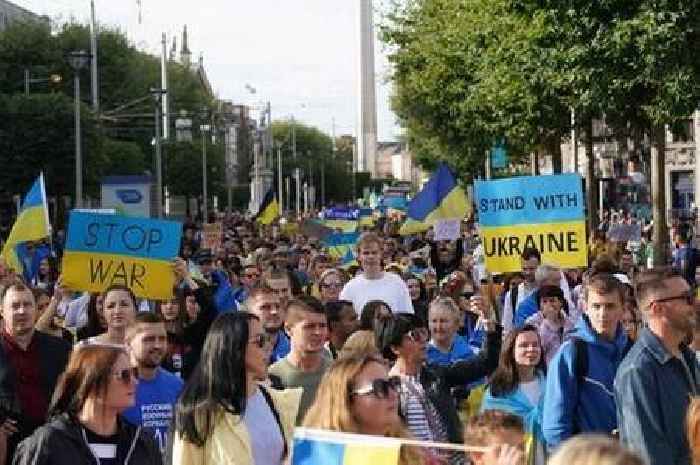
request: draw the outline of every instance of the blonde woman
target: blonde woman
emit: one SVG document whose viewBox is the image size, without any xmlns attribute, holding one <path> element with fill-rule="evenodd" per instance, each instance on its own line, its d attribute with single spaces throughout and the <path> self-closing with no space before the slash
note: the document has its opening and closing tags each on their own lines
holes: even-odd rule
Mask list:
<svg viewBox="0 0 700 465">
<path fill-rule="evenodd" d="M 609 437 L 600 435 L 581 434 L 563 443 L 547 464 L 550 465 L 644 465 L 642 459 L 632 452 L 626 449 L 618 442 Z"/>
<path fill-rule="evenodd" d="M 400 438 L 407 438 L 408 434 L 400 420 L 398 406 L 399 400 L 397 390 L 400 383 L 399 378 L 389 377 L 387 367 L 382 358 L 372 355 L 365 355 L 338 359 L 326 373 L 318 389 L 315 400 L 306 415 L 303 424 L 307 427 L 341 432 Z M 403 447 L 400 461 L 402 465 L 422 464 L 423 460 L 417 451 Z"/>
</svg>

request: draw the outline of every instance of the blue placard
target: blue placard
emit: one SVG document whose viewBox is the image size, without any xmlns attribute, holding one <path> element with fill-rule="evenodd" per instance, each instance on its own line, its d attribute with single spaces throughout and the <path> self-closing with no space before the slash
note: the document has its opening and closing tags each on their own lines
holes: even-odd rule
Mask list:
<svg viewBox="0 0 700 465">
<path fill-rule="evenodd" d="M 408 202 L 405 196 L 385 196 L 382 201 L 382 206 L 389 208 L 400 210 L 404 210 L 407 208 Z"/>
<path fill-rule="evenodd" d="M 179 252 L 182 229 L 181 223 L 154 219 L 72 211 L 69 220 L 69 226 L 65 249 L 77 252 L 88 252 L 167 260 L 177 257 Z"/>
<path fill-rule="evenodd" d="M 327 208 L 324 212 L 324 219 L 333 220 L 357 220 L 360 215 L 360 209 L 340 208 Z"/>
<path fill-rule="evenodd" d="M 502 145 L 495 145 L 491 150 L 491 166 L 494 168 L 505 168 L 507 164 L 507 153 L 505 147 Z"/>
<path fill-rule="evenodd" d="M 509 225 L 563 222 L 583 219 L 584 215 L 584 203 L 580 174 L 564 174 L 563 175 L 518 177 L 491 181 L 475 181 L 475 191 L 480 226 L 505 226 Z"/>
</svg>

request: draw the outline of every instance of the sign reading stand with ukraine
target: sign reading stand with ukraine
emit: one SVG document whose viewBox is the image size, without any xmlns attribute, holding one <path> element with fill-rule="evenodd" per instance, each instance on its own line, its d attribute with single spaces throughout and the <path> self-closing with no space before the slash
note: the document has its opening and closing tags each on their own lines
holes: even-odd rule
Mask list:
<svg viewBox="0 0 700 465">
<path fill-rule="evenodd" d="M 180 223 L 142 218 L 71 211 L 69 221 L 68 232 L 62 265 L 63 271 L 63 282 L 69 289 L 93 292 L 101 292 L 115 284 L 124 285 L 131 289 L 137 297 L 161 300 L 172 298 L 175 277 L 172 268 L 172 260 L 177 257 L 180 245 L 182 228 Z"/>
<path fill-rule="evenodd" d="M 515 272 L 521 269 L 520 256 L 525 248 L 536 248 L 541 252 L 543 262 L 566 268 L 587 266 L 587 248 L 583 197 L 581 177 L 575 173 L 562 175 L 518 177 L 491 181 L 476 181 L 475 189 L 486 267 L 490 272 Z"/>
</svg>

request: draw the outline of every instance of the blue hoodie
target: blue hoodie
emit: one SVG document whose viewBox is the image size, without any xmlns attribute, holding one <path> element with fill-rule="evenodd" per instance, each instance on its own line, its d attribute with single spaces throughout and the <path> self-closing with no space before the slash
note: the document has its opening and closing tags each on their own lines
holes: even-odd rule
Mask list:
<svg viewBox="0 0 700 465">
<path fill-rule="evenodd" d="M 588 358 L 588 373 L 583 374 L 583 382 L 579 385 L 575 371 L 575 343 L 570 339 L 564 343 L 549 364 L 543 412 L 543 434 L 548 447 L 552 449 L 576 433 L 587 432 L 611 433 L 617 426 L 616 407 L 613 384 L 616 372 L 622 360 L 627 338 L 619 324 L 614 341 L 607 341 L 597 335 L 590 325 L 588 317 L 584 313 L 579 320 L 571 336 L 585 341 Z"/>
</svg>

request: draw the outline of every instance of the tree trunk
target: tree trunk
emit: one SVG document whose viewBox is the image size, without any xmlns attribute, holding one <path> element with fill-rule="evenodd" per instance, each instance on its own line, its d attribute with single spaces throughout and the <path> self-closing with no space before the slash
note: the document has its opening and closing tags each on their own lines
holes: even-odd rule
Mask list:
<svg viewBox="0 0 700 465">
<path fill-rule="evenodd" d="M 586 173 L 586 195 L 588 230 L 589 240 L 592 242 L 597 229 L 599 216 L 598 209 L 598 182 L 595 173 L 595 161 L 593 147 L 593 122 L 592 118 L 588 118 L 585 134 L 585 142 L 587 162 Z"/>
<path fill-rule="evenodd" d="M 552 166 L 554 174 L 561 174 L 563 165 L 561 145 L 561 137 L 554 137 L 551 142 L 549 151 L 552 158 Z"/>
<path fill-rule="evenodd" d="M 666 215 L 666 200 L 665 193 L 666 189 L 665 174 L 665 127 L 662 125 L 652 128 L 651 169 L 652 208 L 653 226 L 653 234 L 652 239 L 654 248 L 653 261 L 654 268 L 667 265 L 669 246 L 669 236 Z"/>
</svg>

